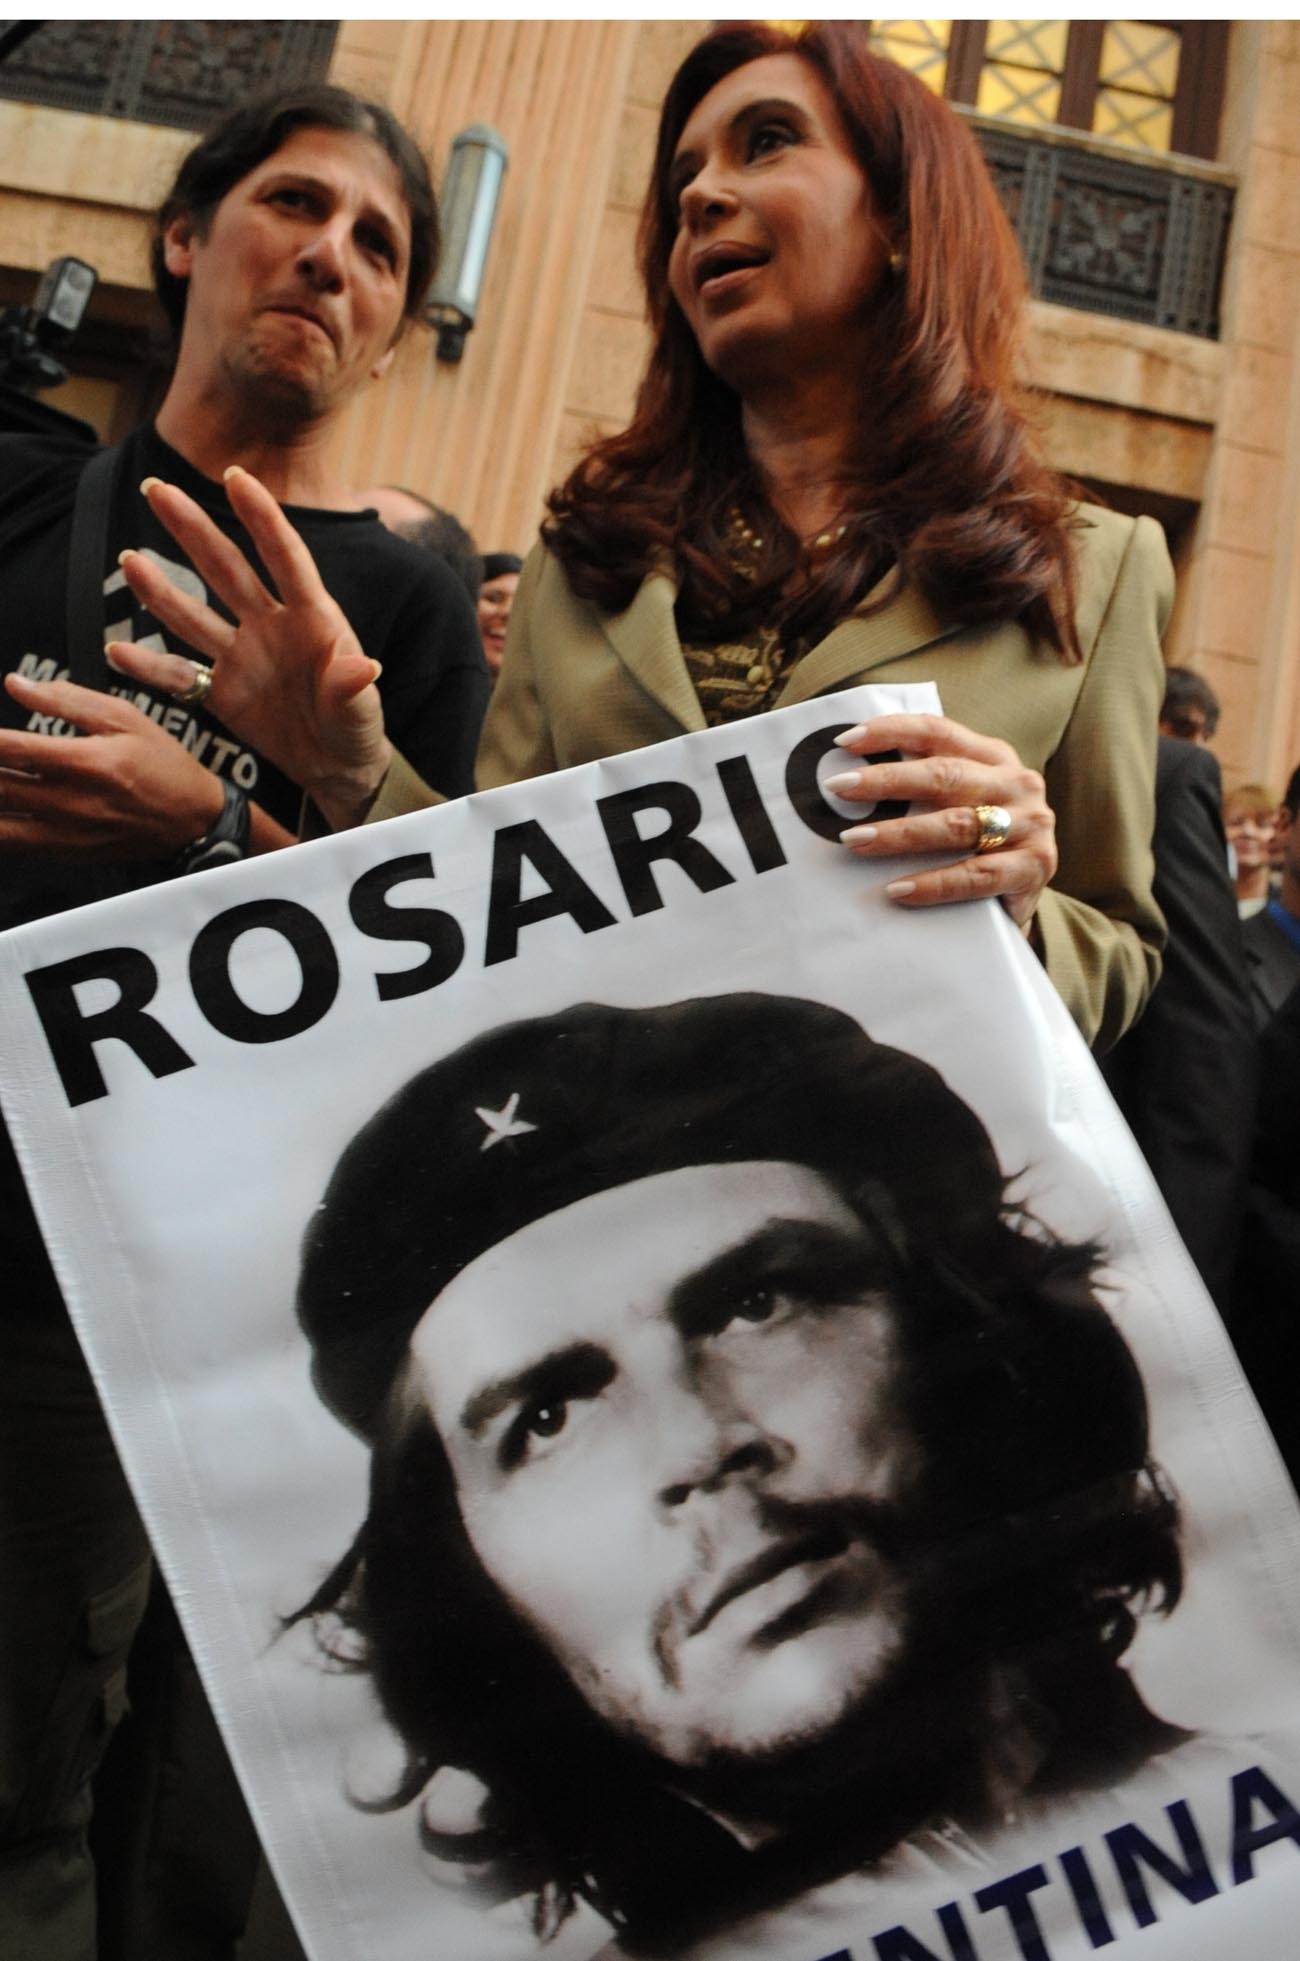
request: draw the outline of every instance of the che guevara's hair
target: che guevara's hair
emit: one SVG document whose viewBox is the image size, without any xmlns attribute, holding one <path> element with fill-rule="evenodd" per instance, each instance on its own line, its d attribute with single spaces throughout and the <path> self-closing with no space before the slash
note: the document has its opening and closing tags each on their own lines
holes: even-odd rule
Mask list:
<svg viewBox="0 0 1300 1961">
<path fill-rule="evenodd" d="M 1016 374 L 1028 292 L 1020 253 L 974 137 L 954 112 L 905 69 L 869 51 L 863 23 L 832 21 L 788 31 L 774 23 L 727 23 L 707 35 L 679 66 L 664 103 L 638 247 L 654 343 L 629 428 L 595 445 L 552 496 L 543 534 L 576 593 L 612 613 L 626 608 L 648 570 L 670 563 L 679 579 L 678 620 L 683 636 L 740 635 L 753 623 L 778 623 L 790 636 L 821 635 L 859 603 L 889 558 L 944 618 L 965 624 L 1014 618 L 1068 661 L 1080 658 L 1073 616 L 1072 499 L 1080 494 L 1041 461 L 1027 425 Z M 846 535 L 837 551 L 810 568 L 796 538 L 778 517 L 745 450 L 737 395 L 708 369 L 667 283 L 668 261 L 679 218 L 669 186 L 674 151 L 694 106 L 727 74 L 757 57 L 794 51 L 828 84 L 901 263 L 872 299 L 876 323 L 859 481 L 845 496 Z M 727 547 L 736 512 L 766 545 L 753 577 L 735 572 Z"/>
<path fill-rule="evenodd" d="M 961 1769 L 969 1775 L 978 1687 L 999 1667 L 1009 1672 L 1044 1748 L 1037 1789 L 1070 1788 L 1132 1769 L 1153 1749 L 1156 1724 L 1120 1664 L 1144 1606 L 1171 1611 L 1182 1589 L 1177 1503 L 1149 1458 L 1146 1394 L 1129 1348 L 1097 1297 L 1098 1247 L 1057 1242 L 1010 1209 L 960 1238 L 937 1217 L 923 1243 L 903 1243 L 887 1191 L 843 1178 L 842 1194 L 890 1250 L 889 1294 L 897 1302 L 903 1411 L 924 1460 L 908 1533 L 930 1576 L 929 1646 L 914 1654 L 894 1715 L 893 1777 L 867 1762 L 827 1800 L 810 1789 L 804 1830 L 759 1853 L 746 1852 L 701 1808 L 672 1793 L 684 1777 L 600 1719 L 485 1574 L 461 1524 L 452 1472 L 433 1423 L 404 1373 L 394 1381 L 374 1442 L 368 1515 L 353 1545 L 303 1609 L 331 1657 L 367 1671 L 408 1758 L 392 1807 L 415 1801 L 440 1767 L 454 1766 L 479 1778 L 488 1792 L 476 1831 L 442 1832 L 422 1809 L 421 1839 L 437 1858 L 484 1869 L 495 1890 L 532 1897 L 538 1934 L 552 1934 L 583 1899 L 617 1927 L 629 1952 L 660 1953 L 744 1903 L 752 1910 L 880 1855 L 937 1808 L 959 1809 Z"/>
<path fill-rule="evenodd" d="M 150 259 L 155 291 L 174 335 L 180 337 L 189 281 L 168 271 L 164 256 L 164 232 L 176 217 L 189 216 L 203 237 L 221 200 L 247 175 L 276 151 L 296 129 L 317 128 L 364 136 L 375 142 L 395 165 L 412 226 L 404 311 L 407 319 L 419 318 L 423 299 L 437 263 L 440 246 L 439 214 L 428 167 L 413 138 L 388 108 L 335 85 L 312 82 L 275 90 L 245 103 L 220 120 L 182 160 L 175 179 L 155 217 Z"/>
</svg>

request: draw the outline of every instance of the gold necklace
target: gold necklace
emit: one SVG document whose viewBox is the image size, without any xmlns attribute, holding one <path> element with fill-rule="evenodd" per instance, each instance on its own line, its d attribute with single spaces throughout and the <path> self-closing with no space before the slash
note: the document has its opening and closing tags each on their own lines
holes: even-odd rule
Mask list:
<svg viewBox="0 0 1300 1961">
<path fill-rule="evenodd" d="M 848 532 L 848 523 L 842 523 L 833 529 L 818 534 L 804 547 L 811 553 L 828 550 L 838 543 Z"/>
<path fill-rule="evenodd" d="M 738 542 L 743 544 L 756 556 L 762 551 L 764 542 L 743 517 L 739 510 L 733 507 L 729 521 L 732 536 Z M 844 538 L 849 528 L 847 523 L 842 523 L 832 529 L 823 530 L 809 540 L 801 539 L 800 543 L 805 551 L 812 554 L 828 551 Z"/>
</svg>

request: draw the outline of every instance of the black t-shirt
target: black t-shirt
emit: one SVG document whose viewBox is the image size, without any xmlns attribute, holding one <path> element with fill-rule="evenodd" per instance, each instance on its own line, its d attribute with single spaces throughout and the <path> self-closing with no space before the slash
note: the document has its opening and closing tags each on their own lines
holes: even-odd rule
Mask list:
<svg viewBox="0 0 1300 1961">
<path fill-rule="evenodd" d="M 287 506 L 286 513 L 312 551 L 325 584 L 343 609 L 366 652 L 383 664 L 380 686 L 388 733 L 425 780 L 450 797 L 468 792 L 489 682 L 473 607 L 457 578 L 433 556 L 386 531 L 373 513 L 345 513 Z M 42 680 L 60 677 L 66 669 L 66 592 L 72 513 L 77 484 L 91 450 L 73 437 L 22 434 L 0 436 L 0 671 L 20 670 Z M 118 494 L 109 521 L 104 583 L 105 639 L 131 639 L 192 653 L 135 601 L 116 562 L 122 549 L 145 549 L 166 562 L 172 578 L 225 612 L 153 517 L 137 487 L 150 474 L 179 485 L 203 507 L 267 577 L 246 533 L 233 517 L 221 487 L 204 477 L 147 428 L 127 437 Z M 213 715 L 123 679 L 113 690 L 132 700 L 219 774 L 229 776 L 286 828 L 296 829 L 302 794 L 277 770 L 231 735 Z M 0 858 L 0 928 L 171 876 L 171 865 L 135 862 L 108 869 L 2 854 Z M 7 1313 L 58 1311 L 59 1299 L 8 1138 L 0 1129 L 0 1289 Z M 75 734 L 22 708 L 0 688 L 0 725 Z"/>
<path fill-rule="evenodd" d="M 396 746 L 430 784 L 452 798 L 468 791 L 489 682 L 473 608 L 460 582 L 438 559 L 388 532 L 373 514 L 285 506 L 285 512 L 311 550 L 326 586 L 344 611 L 365 651 L 383 665 L 379 684 L 388 732 Z M 89 450 L 73 438 L 27 434 L 0 437 L 0 668 L 51 680 L 66 671 L 66 588 L 73 500 Z M 267 576 L 243 527 L 235 520 L 221 486 L 202 476 L 149 427 L 127 437 L 117 496 L 110 516 L 104 577 L 105 639 L 135 640 L 188 654 L 194 651 L 160 625 L 133 597 L 116 561 L 126 547 L 146 550 L 163 562 L 173 580 L 225 613 L 139 495 L 140 481 L 154 475 L 185 489 Z M 302 795 L 294 785 L 200 705 L 184 705 L 122 676 L 112 690 L 137 704 L 222 777 L 230 777 L 282 825 L 296 830 Z M 170 866 L 136 864 L 119 868 L 111 878 L 71 865 L 0 859 L 0 927 L 48 914 L 111 890 L 132 889 L 170 874 Z M 73 734 L 71 728 L 31 715 L 0 689 L 0 725 Z"/>
</svg>

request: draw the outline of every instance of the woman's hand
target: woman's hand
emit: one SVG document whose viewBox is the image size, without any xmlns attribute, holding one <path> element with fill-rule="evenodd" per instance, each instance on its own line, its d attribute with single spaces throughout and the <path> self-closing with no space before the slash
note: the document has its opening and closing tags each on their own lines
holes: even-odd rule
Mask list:
<svg viewBox="0 0 1300 1961">
<path fill-rule="evenodd" d="M 958 862 L 892 881 L 884 890 L 903 906 L 918 907 L 995 896 L 1022 930 L 1027 931 L 1042 891 L 1056 870 L 1055 823 L 1041 775 L 1023 765 L 1009 743 L 982 735 L 942 716 L 895 714 L 877 717 L 840 735 L 838 744 L 864 765 L 827 778 L 822 787 L 840 798 L 872 804 L 898 801 L 927 808 L 879 822 L 852 826 L 841 834 L 841 844 L 858 855 L 883 858 L 929 852 L 966 853 Z M 1000 828 L 999 812 L 1010 820 L 1004 844 L 979 846 Z M 901 750 L 904 760 L 871 762 L 871 756 Z"/>
<path fill-rule="evenodd" d="M 210 829 L 224 805 L 221 781 L 131 702 L 65 681 L 39 682 L 11 673 L 4 681 L 8 692 L 22 707 L 72 724 L 86 732 L 82 737 L 0 729 L 0 849 L 18 849 L 41 856 L 87 862 L 112 862 L 172 858 Z"/>
<path fill-rule="evenodd" d="M 233 626 L 205 603 L 178 589 L 146 553 L 131 551 L 122 555 L 123 572 L 134 595 L 163 623 L 213 662 L 206 700 L 225 725 L 303 788 L 335 829 L 361 821 L 392 759 L 375 682 L 379 666 L 362 651 L 344 614 L 325 588 L 310 552 L 269 492 L 250 474 L 236 466 L 224 479 L 231 507 L 247 529 L 275 585 L 269 592 L 237 545 L 181 489 L 152 478 L 142 487 L 151 509 L 237 622 Z M 196 663 L 129 643 L 113 643 L 108 653 L 115 669 L 182 698 L 195 682 Z"/>
</svg>

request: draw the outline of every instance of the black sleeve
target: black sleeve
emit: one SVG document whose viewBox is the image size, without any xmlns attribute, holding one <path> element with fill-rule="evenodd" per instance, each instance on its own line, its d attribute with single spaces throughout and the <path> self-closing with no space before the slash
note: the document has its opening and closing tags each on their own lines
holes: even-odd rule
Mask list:
<svg viewBox="0 0 1300 1961">
<path fill-rule="evenodd" d="M 1232 1333 L 1240 1360 L 1285 1458 L 1292 1479 L 1300 1489 L 1300 1413 L 1294 1388 L 1300 1371 L 1300 988 L 1297 984 L 1260 1037 L 1260 1097 L 1253 1166 L 1241 1237 Z"/>
<path fill-rule="evenodd" d="M 50 436 L 0 433 L 0 538 L 8 551 L 24 543 L 27 537 L 44 531 L 54 518 L 70 513 L 78 478 L 89 457 L 95 453 L 93 447 L 57 433 Z"/>
<path fill-rule="evenodd" d="M 429 786 L 451 799 L 473 789 L 474 758 L 491 687 L 473 606 L 460 582 L 443 566 L 430 560 L 425 577 L 418 581 L 396 615 L 384 654 L 367 647 L 384 663 L 380 686 L 389 738 Z"/>
<path fill-rule="evenodd" d="M 1254 1125 L 1256 1042 L 1242 959 L 1239 916 L 1228 872 L 1217 763 L 1207 749 L 1161 736 L 1157 776 L 1154 894 L 1170 929 L 1163 971 L 1145 1014 L 1108 1060 L 1104 1071 L 1151 1168 L 1177 1226 L 1214 1298 L 1226 1311 Z"/>
<path fill-rule="evenodd" d="M 1261 1075 L 1253 1183 L 1270 1190 L 1295 1211 L 1300 1235 L 1300 984 L 1296 984 L 1260 1039 Z"/>
</svg>

